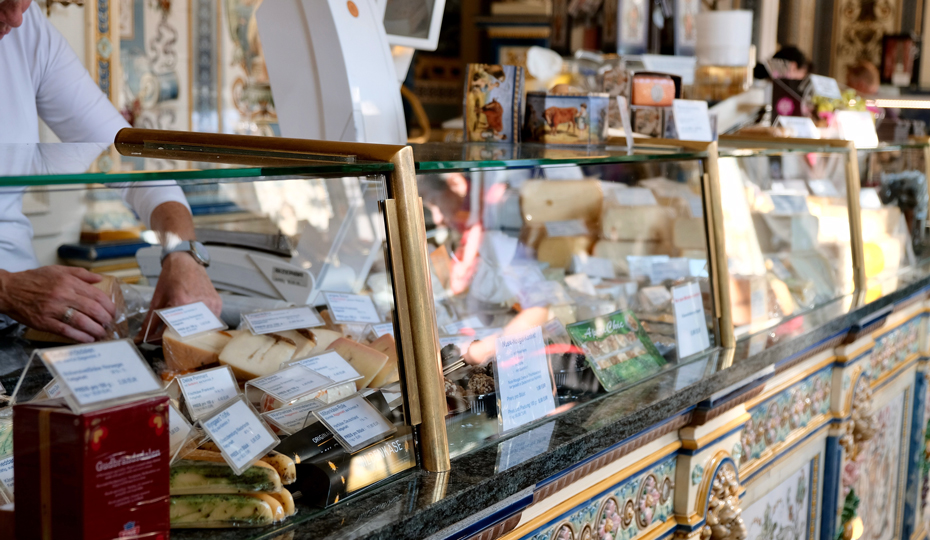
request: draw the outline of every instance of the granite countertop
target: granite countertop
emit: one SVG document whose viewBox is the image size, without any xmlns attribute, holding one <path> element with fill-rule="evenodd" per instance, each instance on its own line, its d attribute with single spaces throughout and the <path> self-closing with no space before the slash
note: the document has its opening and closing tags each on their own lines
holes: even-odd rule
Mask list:
<svg viewBox="0 0 930 540">
<path fill-rule="evenodd" d="M 930 272 L 923 272 L 890 294 L 856 310 L 847 309 L 848 301 L 838 301 L 788 321 L 761 334 L 742 340 L 734 352 L 712 354 L 682 366 L 675 366 L 646 381 L 573 408 L 560 415 L 509 434 L 506 438 L 486 442 L 483 446 L 452 461 L 452 471 L 439 474 L 415 470 L 396 477 L 325 510 L 304 507 L 282 527 L 259 529 L 172 530 L 174 540 L 202 539 L 221 540 L 266 539 L 270 540 L 351 539 L 385 539 L 466 538 L 475 532 L 457 536 L 451 527 L 461 522 L 474 521 L 498 508 L 530 496 L 536 485 L 626 439 L 709 400 L 714 394 L 752 378 L 755 374 L 835 337 L 885 311 L 893 304 L 930 289 Z M 525 433 L 524 440 L 534 440 L 529 446 L 536 454 L 523 455 L 505 470 L 499 470 L 501 455 L 513 451 L 513 440 Z M 0 379 L 13 366 L 0 349 Z M 750 354 L 756 343 L 762 351 Z"/>
</svg>

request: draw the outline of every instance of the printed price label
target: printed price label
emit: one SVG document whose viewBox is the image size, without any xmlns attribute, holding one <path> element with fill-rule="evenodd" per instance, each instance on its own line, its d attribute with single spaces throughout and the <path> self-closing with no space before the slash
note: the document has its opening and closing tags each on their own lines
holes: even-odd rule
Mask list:
<svg viewBox="0 0 930 540">
<path fill-rule="evenodd" d="M 160 318 L 183 339 L 192 336 L 214 330 L 225 329 L 226 325 L 213 314 L 202 301 L 191 304 L 173 308 L 169 308 L 156 311 Z"/>
<path fill-rule="evenodd" d="M 655 262 L 652 264 L 648 274 L 651 282 L 655 284 L 661 283 L 667 280 L 676 280 L 689 274 L 689 264 L 687 259 L 683 258 L 670 258 L 666 260 Z"/>
<path fill-rule="evenodd" d="M 784 116 L 779 116 L 777 122 L 784 127 L 790 129 L 794 132 L 795 137 L 813 139 L 820 139 L 820 132 L 810 117 Z"/>
<path fill-rule="evenodd" d="M 211 369 L 180 377 L 178 381 L 191 417 L 195 420 L 208 416 L 239 395 L 239 388 L 231 369 L 227 366 Z"/>
<path fill-rule="evenodd" d="M 482 328 L 484 328 L 484 324 L 475 316 L 473 316 L 444 326 L 444 329 L 447 334 L 457 334 L 466 329 L 472 330 Z"/>
<path fill-rule="evenodd" d="M 396 431 L 396 427 L 362 396 L 355 396 L 331 406 L 313 411 L 314 415 L 330 430 L 350 453 L 366 445 L 381 439 Z"/>
<path fill-rule="evenodd" d="M 362 378 L 362 375 L 357 372 L 344 358 L 335 351 L 331 351 L 326 353 L 295 362 L 294 364 L 303 366 L 333 381 L 333 383 L 338 384 L 357 380 Z"/>
<path fill-rule="evenodd" d="M 55 375 L 59 383 L 63 384 L 81 407 L 135 395 L 162 391 L 161 386 L 130 340 L 120 340 L 107 342 L 47 349 L 38 353 L 45 363 Z"/>
<path fill-rule="evenodd" d="M 54 378 L 46 387 L 45 389 L 47 397 L 52 399 L 62 396 L 62 391 L 61 384 Z"/>
<path fill-rule="evenodd" d="M 317 409 L 322 405 L 316 402 L 312 401 L 300 403 L 265 413 L 262 415 L 271 423 L 289 434 L 293 434 L 302 429 L 313 420 L 311 412 Z"/>
<path fill-rule="evenodd" d="M 169 444 L 171 456 L 174 456 L 177 451 L 190 434 L 192 427 L 186 419 L 173 405 L 169 405 Z"/>
<path fill-rule="evenodd" d="M 572 268 L 576 274 L 585 274 L 591 277 L 610 279 L 614 279 L 616 275 L 612 261 L 608 259 L 591 256 L 585 254 L 577 255 L 572 255 Z"/>
<path fill-rule="evenodd" d="M 679 358 L 684 358 L 705 350 L 710 347 L 709 338 L 700 288 L 697 283 L 691 282 L 671 289 L 676 326 L 675 327 Z"/>
<path fill-rule="evenodd" d="M 4 487 L 8 490 L 10 494 L 14 494 L 14 474 L 13 455 L 5 458 L 0 459 L 0 487 Z"/>
<path fill-rule="evenodd" d="M 675 126 L 677 131 L 678 139 L 693 141 L 713 141 L 713 135 L 710 124 L 707 101 L 675 99 L 672 104 Z"/>
<path fill-rule="evenodd" d="M 384 335 L 388 334 L 394 337 L 394 328 L 393 323 L 384 323 L 372 325 L 372 330 L 378 338 Z"/>
<path fill-rule="evenodd" d="M 575 220 L 555 221 L 544 222 L 546 233 L 548 237 L 559 237 L 584 236 L 589 234 L 588 229 L 583 220 L 579 219 L 573 219 Z"/>
<path fill-rule="evenodd" d="M 324 322 L 313 308 L 306 306 L 290 308 L 246 314 L 243 317 L 254 335 L 268 334 L 267 333 L 322 326 Z"/>
<path fill-rule="evenodd" d="M 544 453 L 548 450 L 555 423 L 549 422 L 505 441 L 499 445 L 499 451 L 497 469 L 498 473 L 502 472 Z"/>
<path fill-rule="evenodd" d="M 252 381 L 248 383 L 281 401 L 286 403 L 317 392 L 333 385 L 333 380 L 299 363 L 270 375 Z"/>
<path fill-rule="evenodd" d="M 825 76 L 813 74 L 809 74 L 808 79 L 811 85 L 813 95 L 825 97 L 832 99 L 841 99 L 841 93 L 836 79 Z"/>
<path fill-rule="evenodd" d="M 626 256 L 629 268 L 629 274 L 631 278 L 646 277 L 650 277 L 651 275 L 653 264 L 658 263 L 666 262 L 671 258 L 667 255 L 658 255 L 654 256 Z"/>
<path fill-rule="evenodd" d="M 323 294 L 330 311 L 333 321 L 337 323 L 380 323 L 381 321 L 373 302 L 369 296 L 340 293 L 324 292 Z"/>
<path fill-rule="evenodd" d="M 215 415 L 202 423 L 204 429 L 213 441 L 222 451 L 229 464 L 237 474 L 241 474 L 245 469 L 275 446 L 280 441 L 249 405 L 240 397 Z"/>
<path fill-rule="evenodd" d="M 541 327 L 536 327 L 519 334 L 499 337 L 497 341 L 497 360 L 496 364 L 497 386 L 501 409 L 499 414 L 505 432 L 547 415 L 555 409 L 555 402 L 551 377 Z"/>
</svg>

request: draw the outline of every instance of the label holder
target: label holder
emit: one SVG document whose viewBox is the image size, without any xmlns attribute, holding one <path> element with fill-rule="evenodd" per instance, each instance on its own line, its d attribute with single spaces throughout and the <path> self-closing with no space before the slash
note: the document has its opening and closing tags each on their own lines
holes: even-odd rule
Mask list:
<svg viewBox="0 0 930 540">
<path fill-rule="evenodd" d="M 227 463 L 237 475 L 241 474 L 278 445 L 280 440 L 255 410 L 244 396 L 240 395 L 226 404 L 211 417 L 199 422 L 207 436 L 216 444 Z M 235 460 L 223 444 L 210 423 L 219 418 L 227 412 L 232 416 L 233 408 L 241 408 L 243 405 L 255 417 L 250 419 L 256 428 L 263 430 L 265 435 L 269 436 L 272 440 L 270 444 L 259 446 L 260 450 L 251 453 L 249 458 L 245 460 L 243 466 L 237 466 Z M 258 433 L 254 436 L 260 443 L 262 433 Z M 236 421 L 242 421 L 242 415 L 234 417 Z"/>
<path fill-rule="evenodd" d="M 325 322 L 314 307 L 306 305 L 304 306 L 288 307 L 270 310 L 259 310 L 244 314 L 241 318 L 240 328 L 246 328 L 254 335 L 262 335 L 275 332 L 323 327 Z M 259 320 L 263 318 L 271 319 L 282 318 L 287 319 L 289 314 L 291 319 L 298 319 L 292 322 L 279 322 L 280 327 L 272 328 L 263 328 L 262 323 L 269 325 L 274 324 Z M 304 317 L 299 321 L 298 317 Z M 307 324 L 308 319 L 311 323 Z"/>
<path fill-rule="evenodd" d="M 246 387 L 245 394 L 249 396 L 249 388 L 254 389 L 277 402 L 283 403 L 285 406 L 292 405 L 314 394 L 317 394 L 335 385 L 333 380 L 305 366 L 298 363 L 294 363 L 269 375 L 246 382 Z M 282 394 L 273 390 L 268 389 L 270 383 L 265 382 L 273 377 L 280 377 L 286 372 L 295 368 L 299 370 L 293 376 L 306 376 L 319 378 L 319 384 L 304 389 L 294 394 Z M 263 404 L 267 401 L 264 396 L 259 402 Z M 320 401 L 314 398 L 310 398 L 316 401 Z M 303 373 L 304 370 L 309 373 Z"/>
<path fill-rule="evenodd" d="M 176 378 L 178 386 L 184 399 L 185 407 L 190 418 L 195 421 L 208 417 L 221 408 L 223 404 L 236 398 L 241 393 L 233 371 L 228 365 L 218 367 L 196 372 Z M 182 382 L 209 373 L 218 375 L 221 371 L 225 371 L 228 375 L 233 394 L 205 411 L 195 412 L 193 402 L 188 393 L 188 387 Z"/>
<path fill-rule="evenodd" d="M 179 337 L 180 341 L 185 342 L 210 332 L 227 330 L 228 326 L 219 318 L 210 311 L 203 302 L 195 302 L 195 303 L 179 306 L 160 309 L 154 312 L 165 325 L 165 326 L 173 330 Z M 179 330 L 173 323 L 169 321 L 170 316 L 166 316 L 165 312 L 179 310 L 185 308 L 198 311 L 198 316 L 212 318 L 211 326 L 191 333 L 185 332 L 183 327 Z M 148 342 L 148 338 L 151 327 L 151 319 L 142 342 Z"/>
<path fill-rule="evenodd" d="M 334 437 L 349 454 L 354 454 L 373 444 L 390 438 L 397 430 L 396 426 L 362 395 L 356 393 L 355 395 L 322 408 L 312 411 L 313 415 L 332 433 Z M 329 421 L 324 415 L 329 411 L 350 403 L 357 403 L 365 409 L 369 416 L 375 416 L 375 420 L 382 422 L 382 428 L 386 425 L 391 427 L 353 445 L 346 440 L 343 435 Z"/>
</svg>

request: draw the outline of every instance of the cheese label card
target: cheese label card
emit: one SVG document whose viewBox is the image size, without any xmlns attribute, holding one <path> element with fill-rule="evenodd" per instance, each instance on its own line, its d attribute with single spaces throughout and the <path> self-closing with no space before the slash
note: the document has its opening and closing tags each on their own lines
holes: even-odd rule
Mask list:
<svg viewBox="0 0 930 540">
<path fill-rule="evenodd" d="M 819 130 L 813 122 L 811 118 L 807 117 L 787 116 L 778 116 L 777 123 L 786 128 L 791 129 L 797 138 L 820 139 L 820 134 Z"/>
<path fill-rule="evenodd" d="M 545 222 L 546 233 L 548 237 L 560 237 L 583 236 L 590 234 L 583 220 L 578 219 L 573 220 L 557 221 L 551 221 Z"/>
<path fill-rule="evenodd" d="M 302 362 L 267 376 L 252 380 L 248 384 L 261 390 L 278 400 L 287 403 L 308 395 L 316 393 L 333 385 L 334 381 L 307 367 Z"/>
<path fill-rule="evenodd" d="M 548 451 L 552 434 L 556 422 L 548 422 L 517 436 L 509 439 L 498 445 L 498 458 L 496 472 L 500 473 L 519 464 L 529 460 Z"/>
<path fill-rule="evenodd" d="M 456 334 L 463 333 L 462 330 L 469 330 L 472 332 L 463 332 L 466 333 L 473 333 L 474 329 L 484 328 L 484 324 L 475 316 L 473 316 L 444 326 L 445 333 L 450 334 Z"/>
<path fill-rule="evenodd" d="M 324 322 L 313 307 L 307 306 L 298 307 L 244 314 L 243 317 L 252 333 L 258 335 L 283 331 L 322 326 Z"/>
<path fill-rule="evenodd" d="M 882 208 L 882 202 L 876 188 L 867 187 L 865 188 L 861 188 L 860 193 L 860 207 L 863 209 L 878 210 Z"/>
<path fill-rule="evenodd" d="M 190 417 L 195 421 L 208 416 L 239 395 L 239 387 L 230 366 L 217 367 L 176 378 L 182 392 Z"/>
<path fill-rule="evenodd" d="M 323 294 L 330 311 L 330 315 L 334 323 L 381 323 L 382 321 L 370 296 L 356 295 L 343 293 L 325 292 Z"/>
<path fill-rule="evenodd" d="M 675 320 L 675 332 L 679 358 L 684 358 L 703 351 L 709 348 L 710 344 L 702 297 L 699 285 L 695 282 L 691 282 L 672 289 L 672 297 Z"/>
<path fill-rule="evenodd" d="M 545 348 L 541 327 L 535 327 L 521 333 L 498 337 L 495 370 L 496 385 L 500 406 L 498 415 L 504 432 L 508 431 L 543 417 L 551 413 L 556 407 L 554 387 Z"/>
<path fill-rule="evenodd" d="M 14 495 L 14 479 L 13 456 L 9 456 L 4 458 L 0 458 L 0 488 L 4 488 L 8 491 L 10 495 Z"/>
<path fill-rule="evenodd" d="M 396 427 L 362 396 L 356 395 L 333 405 L 313 411 L 314 416 L 324 424 L 349 453 L 353 453 L 375 442 L 385 439 L 396 431 Z"/>
<path fill-rule="evenodd" d="M 518 297 L 521 308 L 567 304 L 572 303 L 572 299 L 565 291 L 561 284 L 556 281 L 542 281 L 523 286 L 518 293 Z"/>
<path fill-rule="evenodd" d="M 58 382 L 67 389 L 66 398 L 75 410 L 129 397 L 162 392 L 162 386 L 130 340 L 122 340 L 47 349 L 37 352 Z"/>
<path fill-rule="evenodd" d="M 295 362 L 292 364 L 300 365 L 312 370 L 317 373 L 332 380 L 334 384 L 340 384 L 357 380 L 363 378 L 337 351 L 330 351 L 325 353 Z"/>
<path fill-rule="evenodd" d="M 613 262 L 608 259 L 592 256 L 585 254 L 573 254 L 571 263 L 573 271 L 577 274 L 584 274 L 591 277 L 597 278 L 614 279 L 616 275 L 614 268 Z"/>
<path fill-rule="evenodd" d="M 706 259 L 688 259 L 689 276 L 694 277 L 702 277 L 706 278 L 710 276 L 709 275 Z"/>
<path fill-rule="evenodd" d="M 813 74 L 809 74 L 808 79 L 811 86 L 811 91 L 813 95 L 820 96 L 832 99 L 840 99 L 842 98 L 839 86 L 836 79 L 825 76 Z"/>
<path fill-rule="evenodd" d="M 817 179 L 815 180 L 810 180 L 808 184 L 811 191 L 814 195 L 822 197 L 840 197 L 841 195 L 833 183 L 828 180 L 822 179 Z"/>
<path fill-rule="evenodd" d="M 211 439 L 220 449 L 227 462 L 237 475 L 241 474 L 249 467 L 278 444 L 279 440 L 270 429 L 247 403 L 241 395 L 212 417 L 202 422 L 202 426 Z"/>
<path fill-rule="evenodd" d="M 878 146 L 879 142 L 872 113 L 868 111 L 857 111 L 841 110 L 834 112 L 840 135 L 842 139 L 854 142 L 857 148 L 873 148 Z"/>
<path fill-rule="evenodd" d="M 211 331 L 224 329 L 228 327 L 210 311 L 203 302 L 199 302 L 179 307 L 156 310 L 156 314 L 183 339 Z"/>
<path fill-rule="evenodd" d="M 372 325 L 372 330 L 376 337 L 381 337 L 384 335 L 388 334 L 394 337 L 394 328 L 393 323 L 384 323 Z"/>
<path fill-rule="evenodd" d="M 309 402 L 304 402 L 265 413 L 262 416 L 270 423 L 282 431 L 290 435 L 299 431 L 315 420 L 311 413 L 323 405 L 315 401 Z"/>
<path fill-rule="evenodd" d="M 658 263 L 666 262 L 671 258 L 667 255 L 658 255 L 654 256 L 626 256 L 629 269 L 629 275 L 631 278 L 646 277 L 650 277 L 653 264 Z"/>
<path fill-rule="evenodd" d="M 643 378 L 661 371 L 666 362 L 631 311 L 620 310 L 610 314 L 570 325 L 566 328 L 576 345 L 583 350 L 598 379 L 607 391 L 612 391 L 622 386 L 638 382 Z"/>
<path fill-rule="evenodd" d="M 174 406 L 169 404 L 169 441 L 170 455 L 174 457 L 178 450 L 187 438 L 192 430 L 192 426 L 187 420 Z"/>
<path fill-rule="evenodd" d="M 689 264 L 687 259 L 683 258 L 670 258 L 663 261 L 653 262 L 648 273 L 651 282 L 655 284 L 661 283 L 667 280 L 676 280 L 689 275 Z"/>
<path fill-rule="evenodd" d="M 710 142 L 714 140 L 706 101 L 675 99 L 672 105 L 675 126 L 679 140 Z"/>
</svg>

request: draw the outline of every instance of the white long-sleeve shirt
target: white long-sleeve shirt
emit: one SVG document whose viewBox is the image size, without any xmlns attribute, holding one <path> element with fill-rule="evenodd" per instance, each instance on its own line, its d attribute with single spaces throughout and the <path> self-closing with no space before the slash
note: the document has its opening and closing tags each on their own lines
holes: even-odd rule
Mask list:
<svg viewBox="0 0 930 540">
<path fill-rule="evenodd" d="M 0 143 L 39 143 L 39 116 L 63 142 L 88 142 L 112 144 L 118 131 L 129 126 L 91 78 L 64 38 L 48 21 L 35 2 L 24 14 L 23 24 L 0 40 Z M 22 211 L 22 190 L 7 190 L 0 193 L 0 270 L 17 271 L 38 267 L 32 247 L 32 226 Z M 139 183 L 130 188 L 128 183 L 113 183 L 113 187 L 122 188 L 123 198 L 145 224 L 149 224 L 152 211 L 162 203 L 173 201 L 188 205 L 182 191 L 173 183 Z M 4 164 L 0 162 L 0 176 L 4 175 Z M 24 144 L 23 152 L 29 152 Z"/>
</svg>

